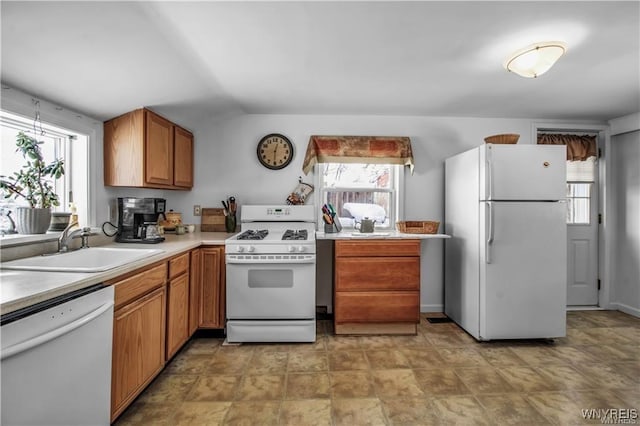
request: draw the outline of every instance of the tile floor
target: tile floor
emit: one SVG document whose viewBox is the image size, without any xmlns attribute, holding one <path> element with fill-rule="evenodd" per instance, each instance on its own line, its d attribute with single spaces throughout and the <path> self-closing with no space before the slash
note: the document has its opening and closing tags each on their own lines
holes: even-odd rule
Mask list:
<svg viewBox="0 0 640 426">
<path fill-rule="evenodd" d="M 602 420 L 585 418 L 581 410 L 592 410 L 591 415 L 604 414 L 603 409 L 614 408 L 620 423 L 626 415 L 640 425 L 640 400 L 640 319 L 615 311 L 568 312 L 568 337 L 553 341 L 477 342 L 453 323 L 432 324 L 423 319 L 417 336 L 397 336 L 345 337 L 333 335 L 331 321 L 318 321 L 318 341 L 313 344 L 250 344 L 238 346 L 221 346 L 222 339 L 200 338 L 191 340 L 118 420 L 115 425 L 416 425 L 498 425 L 603 424 Z"/>
</svg>

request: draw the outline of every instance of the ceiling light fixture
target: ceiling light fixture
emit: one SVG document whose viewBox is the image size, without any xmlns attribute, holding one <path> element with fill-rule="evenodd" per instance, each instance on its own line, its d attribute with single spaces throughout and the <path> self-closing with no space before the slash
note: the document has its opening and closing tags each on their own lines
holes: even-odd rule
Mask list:
<svg viewBox="0 0 640 426">
<path fill-rule="evenodd" d="M 509 72 L 513 72 L 523 77 L 530 78 L 536 78 L 549 70 L 555 63 L 566 51 L 566 43 L 557 41 L 536 43 L 519 50 L 513 54 L 505 61 L 504 66 Z"/>
</svg>

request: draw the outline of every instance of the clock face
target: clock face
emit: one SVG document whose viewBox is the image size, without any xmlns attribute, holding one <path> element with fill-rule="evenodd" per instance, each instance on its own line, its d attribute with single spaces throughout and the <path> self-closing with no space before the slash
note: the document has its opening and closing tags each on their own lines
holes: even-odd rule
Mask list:
<svg viewBox="0 0 640 426">
<path fill-rule="evenodd" d="M 276 170 L 284 168 L 291 162 L 293 155 L 293 146 L 289 139 L 280 134 L 270 134 L 263 137 L 258 144 L 257 149 L 257 155 L 261 164 L 270 169 Z"/>
</svg>

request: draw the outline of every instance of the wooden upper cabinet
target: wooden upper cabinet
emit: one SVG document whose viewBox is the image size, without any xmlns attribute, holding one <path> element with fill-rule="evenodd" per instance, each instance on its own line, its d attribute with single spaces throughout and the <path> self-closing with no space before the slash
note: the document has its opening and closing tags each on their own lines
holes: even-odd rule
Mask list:
<svg viewBox="0 0 640 426">
<path fill-rule="evenodd" d="M 192 188 L 193 184 L 193 134 L 180 127 L 176 126 L 174 128 L 174 158 L 173 181 L 175 186 L 187 188 Z"/>
<path fill-rule="evenodd" d="M 191 189 L 193 185 L 193 135 L 187 131 L 146 108 L 142 108 L 104 122 L 104 178 L 106 186 L 118 186 L 175 189 Z"/>
<path fill-rule="evenodd" d="M 145 182 L 149 184 L 154 184 L 170 186 L 173 185 L 174 155 L 174 139 L 173 124 L 169 121 L 148 110 L 145 110 L 145 126 L 146 130 L 145 141 Z"/>
</svg>

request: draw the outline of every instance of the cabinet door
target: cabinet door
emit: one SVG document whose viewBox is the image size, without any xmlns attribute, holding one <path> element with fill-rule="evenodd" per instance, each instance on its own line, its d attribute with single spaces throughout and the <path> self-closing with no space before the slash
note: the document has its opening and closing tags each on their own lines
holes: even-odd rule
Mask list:
<svg viewBox="0 0 640 426">
<path fill-rule="evenodd" d="M 159 372 L 163 369 L 165 361 L 165 286 L 117 310 L 114 314 L 112 371 L 111 410 L 112 422 Z"/>
<path fill-rule="evenodd" d="M 191 189 L 193 185 L 193 135 L 189 132 L 175 125 L 174 130 L 174 171 L 173 184 L 178 187 Z"/>
<path fill-rule="evenodd" d="M 224 328 L 225 320 L 225 314 L 224 251 L 224 247 L 206 247 L 202 249 L 202 286 L 201 301 L 202 305 L 201 314 L 201 326 L 207 328 Z"/>
<path fill-rule="evenodd" d="M 202 288 L 202 256 L 201 249 L 196 249 L 191 251 L 190 264 L 190 283 L 189 300 L 189 335 L 192 335 L 196 331 L 200 324 L 200 317 L 201 305 L 200 300 Z"/>
<path fill-rule="evenodd" d="M 189 338 L 189 273 L 184 273 L 178 277 L 171 280 L 168 285 L 167 326 L 167 359 L 171 358 L 178 350 Z"/>
<path fill-rule="evenodd" d="M 174 132 L 172 123 L 149 110 L 145 110 L 145 183 L 153 185 L 173 186 L 174 145 Z"/>
</svg>

